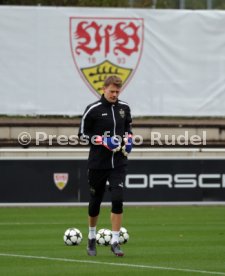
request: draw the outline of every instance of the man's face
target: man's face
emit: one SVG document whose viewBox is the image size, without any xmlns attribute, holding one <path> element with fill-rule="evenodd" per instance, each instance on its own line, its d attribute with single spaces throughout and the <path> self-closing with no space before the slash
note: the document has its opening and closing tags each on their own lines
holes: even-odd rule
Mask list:
<svg viewBox="0 0 225 276">
<path fill-rule="evenodd" d="M 103 88 L 104 94 L 104 96 L 108 102 L 113 103 L 115 103 L 117 100 L 121 90 L 121 88 L 119 88 L 113 84 L 111 84 L 108 86 Z"/>
</svg>

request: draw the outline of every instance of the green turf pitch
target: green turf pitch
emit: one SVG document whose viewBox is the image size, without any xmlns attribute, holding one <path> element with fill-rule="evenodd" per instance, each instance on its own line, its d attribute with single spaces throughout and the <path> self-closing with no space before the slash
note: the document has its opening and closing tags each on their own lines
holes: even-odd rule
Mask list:
<svg viewBox="0 0 225 276">
<path fill-rule="evenodd" d="M 126 256 L 120 258 L 112 255 L 109 247 L 98 246 L 98 253 L 96 257 L 90 257 L 86 255 L 87 220 L 87 207 L 81 207 L 0 208 L 0 276 L 67 275 L 115 275 L 163 275 L 225 275 L 225 207 L 194 207 L 169 207 L 164 207 L 125 207 L 123 226 L 128 229 L 130 236 L 129 242 L 122 247 Z M 63 232 L 70 227 L 75 227 L 81 230 L 83 237 L 82 243 L 78 246 L 65 246 L 63 240 Z M 105 206 L 101 211 L 98 228 L 110 228 L 109 214 L 111 209 Z"/>
</svg>

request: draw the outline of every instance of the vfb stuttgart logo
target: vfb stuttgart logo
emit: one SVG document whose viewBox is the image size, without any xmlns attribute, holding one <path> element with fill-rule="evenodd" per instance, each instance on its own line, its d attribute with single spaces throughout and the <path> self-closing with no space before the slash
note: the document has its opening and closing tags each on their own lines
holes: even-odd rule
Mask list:
<svg viewBox="0 0 225 276">
<path fill-rule="evenodd" d="M 98 96 L 102 94 L 102 89 L 105 78 L 111 75 L 117 75 L 123 80 L 123 88 L 126 86 L 134 74 L 140 61 L 143 47 L 144 22 L 142 18 L 120 18 L 70 17 L 70 41 L 72 54 L 75 65 L 81 76 L 93 93 L 94 92 Z"/>
<path fill-rule="evenodd" d="M 66 186 L 68 182 L 69 178 L 69 174 L 67 173 L 54 173 L 53 176 L 54 182 L 56 186 L 59 190 L 63 190 Z"/>
</svg>

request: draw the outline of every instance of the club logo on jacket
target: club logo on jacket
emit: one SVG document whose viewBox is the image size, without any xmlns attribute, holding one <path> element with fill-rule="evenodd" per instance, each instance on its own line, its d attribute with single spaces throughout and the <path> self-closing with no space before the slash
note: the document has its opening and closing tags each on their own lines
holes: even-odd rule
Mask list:
<svg viewBox="0 0 225 276">
<path fill-rule="evenodd" d="M 98 96 L 101 96 L 103 83 L 105 78 L 111 75 L 117 75 L 123 80 L 123 88 L 127 85 L 132 78 L 137 68 L 141 58 L 143 46 L 144 30 L 144 22 L 143 18 L 91 17 L 70 17 L 70 44 L 73 58 L 75 65 L 81 76 L 91 91 Z"/>
<path fill-rule="evenodd" d="M 119 112 L 120 115 L 123 119 L 125 117 L 125 113 L 123 109 L 120 109 Z"/>
</svg>

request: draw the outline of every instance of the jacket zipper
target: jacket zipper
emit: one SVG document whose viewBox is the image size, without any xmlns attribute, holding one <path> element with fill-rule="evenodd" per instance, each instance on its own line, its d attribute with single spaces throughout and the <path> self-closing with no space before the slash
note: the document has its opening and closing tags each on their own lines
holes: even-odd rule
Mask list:
<svg viewBox="0 0 225 276">
<path fill-rule="evenodd" d="M 116 134 L 116 122 L 115 118 L 114 109 L 113 110 L 114 105 L 111 106 L 111 107 L 113 119 L 114 127 L 113 132 L 113 136 L 117 135 Z M 112 154 L 112 161 L 111 159 L 112 163 L 112 168 L 114 168 L 114 151 Z"/>
</svg>

